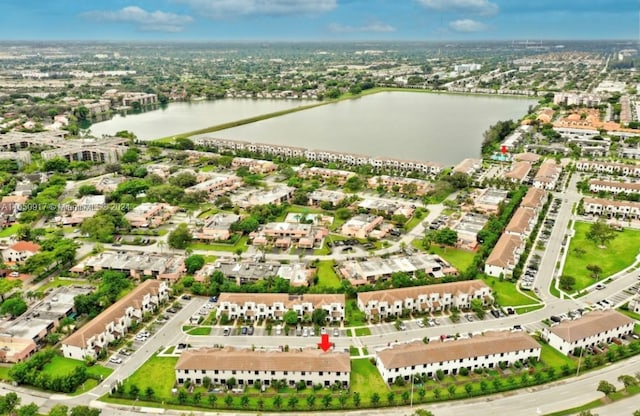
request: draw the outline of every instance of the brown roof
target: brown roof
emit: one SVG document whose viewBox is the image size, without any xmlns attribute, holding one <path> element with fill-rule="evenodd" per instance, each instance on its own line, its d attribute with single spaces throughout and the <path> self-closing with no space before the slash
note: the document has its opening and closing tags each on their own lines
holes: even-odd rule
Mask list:
<svg viewBox="0 0 640 416">
<path fill-rule="evenodd" d="M 11 203 L 20 204 L 25 203 L 28 199 L 30 197 L 26 196 L 11 195 L 7 196 L 4 196 L 1 201 L 3 203 Z"/>
<path fill-rule="evenodd" d="M 329 305 L 335 303 L 345 304 L 345 294 L 315 294 L 293 295 L 277 293 L 221 293 L 219 297 L 219 303 L 228 302 L 232 304 L 244 304 L 247 302 L 261 303 L 269 305 L 276 303 L 283 303 L 288 309 L 293 305 L 309 302 L 315 307 L 323 305 Z"/>
<path fill-rule="evenodd" d="M 519 207 L 514 214 L 512 218 L 506 227 L 506 231 L 520 234 L 524 234 L 527 230 L 529 226 L 532 221 L 536 217 L 535 213 L 532 209 L 524 207 Z"/>
<path fill-rule="evenodd" d="M 514 160 L 519 161 L 525 161 L 529 162 L 534 163 L 538 162 L 540 160 L 541 156 L 537 154 L 528 152 L 524 152 L 526 153 L 521 153 L 514 155 Z"/>
<path fill-rule="evenodd" d="M 421 286 L 385 290 L 368 292 L 362 292 L 357 294 L 358 300 L 362 302 L 366 305 L 371 301 L 384 301 L 391 303 L 398 301 L 403 301 L 408 298 L 415 299 L 422 295 L 429 295 L 433 293 L 438 293 L 442 296 L 447 293 L 451 294 L 466 293 L 471 294 L 484 288 L 488 288 L 484 281 L 480 280 L 471 280 L 467 281 L 463 281 Z"/>
<path fill-rule="evenodd" d="M 287 352 L 261 351 L 253 351 L 249 349 L 237 349 L 230 347 L 222 349 L 200 349 L 183 351 L 176 365 L 176 370 L 201 370 L 274 371 L 319 372 L 317 371 L 346 372 L 351 371 L 349 354 L 344 352 L 324 352 L 318 349 L 295 350 Z"/>
<path fill-rule="evenodd" d="M 542 207 L 544 204 L 544 200 L 546 196 L 546 191 L 542 189 L 534 187 L 530 187 L 524 197 L 521 203 L 520 207 L 525 207 L 537 209 Z"/>
<path fill-rule="evenodd" d="M 516 249 L 522 246 L 522 240 L 519 236 L 507 233 L 503 233 L 494 247 L 486 261 L 486 264 L 502 267 L 504 268 L 510 265 L 513 265 L 514 255 Z"/>
<path fill-rule="evenodd" d="M 378 355 L 383 365 L 387 369 L 402 368 L 417 365 L 436 363 L 483 356 L 540 348 L 539 344 L 529 335 L 523 332 L 487 332 L 482 335 L 477 335 L 471 338 L 447 342 L 432 342 L 425 344 L 421 341 L 401 345 L 388 349 L 382 350 Z"/>
<path fill-rule="evenodd" d="M 524 161 L 514 163 L 510 171 L 504 174 L 504 177 L 521 181 L 524 180 L 527 175 L 531 169 L 531 163 Z"/>
<path fill-rule="evenodd" d="M 550 181 L 554 178 L 559 174 L 560 168 L 553 159 L 546 159 L 541 165 L 533 181 L 545 182 Z"/>
<path fill-rule="evenodd" d="M 604 207 L 610 206 L 621 207 L 640 208 L 640 202 L 629 201 L 619 200 L 613 200 L 598 198 L 584 198 L 584 205 L 591 204 L 595 204 L 600 205 Z"/>
<path fill-rule="evenodd" d="M 26 252 L 36 253 L 40 250 L 40 246 L 38 244 L 26 241 L 19 241 L 9 247 L 11 249 L 18 252 L 23 252 L 28 251 Z"/>
<path fill-rule="evenodd" d="M 130 307 L 139 308 L 144 297 L 148 294 L 158 294 L 160 285 L 164 282 L 157 280 L 146 280 L 135 288 L 123 298 L 112 305 L 95 318 L 64 340 L 63 344 L 84 348 L 86 347 L 86 340 L 104 332 L 108 324 L 118 320 L 126 314 L 126 310 Z"/>
<path fill-rule="evenodd" d="M 632 319 L 620 313 L 612 310 L 606 311 L 595 311 L 587 314 L 577 320 L 565 321 L 554 327 L 550 331 L 565 341 L 570 343 L 596 335 L 606 331 L 630 324 L 635 323 Z"/>
</svg>

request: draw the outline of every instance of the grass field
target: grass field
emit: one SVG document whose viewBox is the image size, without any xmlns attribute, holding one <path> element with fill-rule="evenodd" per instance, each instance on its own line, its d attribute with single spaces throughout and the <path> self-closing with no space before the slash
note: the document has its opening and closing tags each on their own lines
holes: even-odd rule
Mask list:
<svg viewBox="0 0 640 416">
<path fill-rule="evenodd" d="M 370 336 L 371 334 L 371 330 L 367 327 L 363 327 L 361 328 L 356 328 L 355 331 L 355 335 L 358 336 Z"/>
<path fill-rule="evenodd" d="M 451 248 L 449 247 L 443 249 L 435 244 L 430 247 L 429 252 L 436 254 L 440 256 L 460 271 L 465 271 L 472 264 L 475 252 Z"/>
<path fill-rule="evenodd" d="M 368 358 L 351 360 L 351 371 L 350 382 L 351 392 L 359 392 L 363 400 L 368 400 L 371 395 L 376 392 L 382 396 L 389 390 L 376 367 L 372 364 Z"/>
<path fill-rule="evenodd" d="M 243 252 L 247 250 L 247 244 L 248 236 L 243 236 L 234 244 L 226 244 L 222 243 L 214 244 L 200 243 L 196 242 L 189 244 L 189 248 L 193 250 L 205 250 L 216 251 L 235 252 L 239 249 L 243 251 Z"/>
<path fill-rule="evenodd" d="M 317 273 L 318 273 L 318 286 L 328 288 L 340 288 L 340 280 L 333 268 L 334 264 L 333 260 L 327 260 L 325 261 L 319 261 Z"/>
<path fill-rule="evenodd" d="M 497 278 L 484 276 L 483 280 L 493 289 L 496 303 L 501 306 L 522 306 L 535 304 L 539 302 L 532 292 L 530 294 L 533 298 L 533 299 L 517 291 L 515 283 L 505 281 L 501 281 Z"/>
<path fill-rule="evenodd" d="M 575 222 L 575 236 L 571 239 L 563 271 L 564 275 L 573 276 L 576 280 L 573 292 L 578 291 L 595 283 L 596 281 L 585 267 L 590 264 L 596 264 L 602 268 L 601 278 L 605 278 L 630 266 L 634 261 L 639 251 L 637 242 L 640 241 L 640 231 L 627 229 L 616 234 L 615 239 L 610 242 L 606 248 L 601 248 L 594 242 L 586 238 L 591 224 L 582 222 Z M 576 246 L 584 250 L 584 254 L 576 253 Z"/>
<path fill-rule="evenodd" d="M 14 224 L 0 231 L 0 238 L 3 238 L 11 236 L 16 233 L 20 225 L 21 224 Z"/>
<path fill-rule="evenodd" d="M 11 367 L 9 366 L 1 366 L 0 369 L 0 380 L 6 381 L 10 381 L 11 379 L 9 376 L 9 371 Z"/>
<path fill-rule="evenodd" d="M 212 327 L 195 327 L 186 332 L 190 335 L 201 336 L 205 336 L 210 335 Z"/>
<path fill-rule="evenodd" d="M 558 369 L 562 368 L 563 365 L 568 364 L 572 368 L 576 368 L 576 362 L 573 360 L 547 344 L 541 344 L 542 348 L 541 353 L 541 361 L 548 366 Z"/>
<path fill-rule="evenodd" d="M 350 299 L 346 301 L 346 318 L 349 326 L 362 326 L 366 325 L 366 318 L 364 312 L 360 311 L 357 306 L 357 303 L 355 299 Z"/>
<path fill-rule="evenodd" d="M 44 292 L 50 288 L 56 288 L 64 286 L 79 285 L 83 285 L 90 286 L 92 283 L 84 279 L 75 279 L 77 278 L 69 279 L 63 279 L 57 276 L 50 281 L 43 285 L 38 288 L 38 292 Z"/>
<path fill-rule="evenodd" d="M 136 385 L 142 393 L 150 386 L 155 393 L 155 397 L 161 400 L 171 398 L 171 390 L 175 383 L 175 367 L 178 357 L 161 357 L 153 356 L 126 380 L 125 387 L 127 391 L 131 385 Z"/>
</svg>

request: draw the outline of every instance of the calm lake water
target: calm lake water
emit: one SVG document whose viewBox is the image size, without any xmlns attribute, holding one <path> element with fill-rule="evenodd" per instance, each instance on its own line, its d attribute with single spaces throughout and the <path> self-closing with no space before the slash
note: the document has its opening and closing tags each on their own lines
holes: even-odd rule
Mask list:
<svg viewBox="0 0 640 416">
<path fill-rule="evenodd" d="M 215 137 L 365 154 L 416 160 L 432 161 L 453 165 L 467 157 L 479 157 L 483 131 L 499 120 L 518 119 L 537 101 L 531 99 L 403 92 L 385 92 L 327 105 L 208 134 Z M 150 139 L 168 136 L 214 125 L 306 104 L 298 101 L 235 99 L 192 103 L 172 103 L 165 109 L 124 117 L 116 116 L 112 120 L 91 125 L 93 135 L 112 134 L 120 130 L 131 130 L 141 139 Z"/>
<path fill-rule="evenodd" d="M 223 100 L 169 103 L 166 107 L 137 114 L 130 114 L 125 116 L 118 114 L 109 120 L 92 124 L 90 127 L 92 135 L 99 137 L 103 135 L 112 135 L 119 131 L 124 130 L 133 131 L 140 140 L 150 140 L 179 134 L 233 121 L 297 107 L 311 103 L 307 101 L 295 100 L 239 99 L 227 99 Z"/>
</svg>

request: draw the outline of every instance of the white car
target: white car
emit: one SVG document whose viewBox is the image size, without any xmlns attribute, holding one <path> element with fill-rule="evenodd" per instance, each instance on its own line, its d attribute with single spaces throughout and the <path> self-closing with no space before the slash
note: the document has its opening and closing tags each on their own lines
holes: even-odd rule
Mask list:
<svg viewBox="0 0 640 416">
<path fill-rule="evenodd" d="M 109 362 L 116 364 L 121 364 L 123 361 L 120 357 L 116 357 L 114 356 L 109 359 Z"/>
</svg>

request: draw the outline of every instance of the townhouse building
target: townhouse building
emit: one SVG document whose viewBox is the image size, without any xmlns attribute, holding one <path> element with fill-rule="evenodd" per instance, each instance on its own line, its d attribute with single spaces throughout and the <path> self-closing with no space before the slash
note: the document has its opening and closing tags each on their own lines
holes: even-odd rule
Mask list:
<svg viewBox="0 0 640 416">
<path fill-rule="evenodd" d="M 133 228 L 155 228 L 161 225 L 168 220 L 178 211 L 178 207 L 175 207 L 166 203 L 150 203 L 146 202 L 137 206 L 123 216 Z"/>
<path fill-rule="evenodd" d="M 576 171 L 593 172 L 611 174 L 615 174 L 623 176 L 627 176 L 640 177 L 640 164 L 627 164 L 610 162 L 587 160 L 580 160 L 576 162 Z"/>
<path fill-rule="evenodd" d="M 333 208 L 337 206 L 347 197 L 343 192 L 328 190 L 321 189 L 310 192 L 308 195 L 308 205 L 313 206 L 319 206 L 322 202 L 330 203 Z"/>
<path fill-rule="evenodd" d="M 382 319 L 395 316 L 399 317 L 406 310 L 413 312 L 422 312 L 427 313 L 448 310 L 454 307 L 461 309 L 469 309 L 472 299 L 480 299 L 486 305 L 492 304 L 493 300 L 492 289 L 481 280 L 472 280 L 429 285 L 357 293 L 358 308 L 365 313 L 367 319 L 377 318 Z"/>
<path fill-rule="evenodd" d="M 505 233 L 517 235 L 525 239 L 530 235 L 537 221 L 537 212 L 533 209 L 520 206 L 515 212 L 505 229 Z"/>
<path fill-rule="evenodd" d="M 184 256 L 169 254 L 148 253 L 132 251 L 124 251 L 118 252 L 106 251 L 84 259 L 69 271 L 81 274 L 103 270 L 110 270 L 122 272 L 134 278 L 142 278 L 146 276 L 150 276 L 156 279 L 174 281 L 180 278 L 185 272 Z"/>
<path fill-rule="evenodd" d="M 510 277 L 520 258 L 525 246 L 525 240 L 519 235 L 504 232 L 498 240 L 492 251 L 485 262 L 484 270 L 486 274 L 495 277 Z"/>
<path fill-rule="evenodd" d="M 523 332 L 496 332 L 484 332 L 469 338 L 438 342 L 434 341 L 427 344 L 419 341 L 394 346 L 380 351 L 376 357 L 376 365 L 384 381 L 391 385 L 399 377 L 404 380 L 410 380 L 412 375 L 418 374 L 433 378 L 440 370 L 446 375 L 456 375 L 463 368 L 469 371 L 482 368 L 498 368 L 501 364 L 509 366 L 518 362 L 523 363 L 531 359 L 540 360 L 541 346 L 529 335 Z"/>
<path fill-rule="evenodd" d="M 609 217 L 624 218 L 628 218 L 635 219 L 640 218 L 640 202 L 617 200 L 613 200 L 598 198 L 583 198 L 583 206 L 585 214 L 596 215 L 601 216 L 605 215 Z"/>
<path fill-rule="evenodd" d="M 146 280 L 135 288 L 128 294 L 62 341 L 62 350 L 64 357 L 80 360 L 90 357 L 96 358 L 101 350 L 106 349 L 111 342 L 121 338 L 127 333 L 128 329 L 133 323 L 141 321 L 145 313 L 154 311 L 162 301 L 168 299 L 168 288 L 165 282 L 156 280 Z"/>
<path fill-rule="evenodd" d="M 195 274 L 194 278 L 198 281 L 202 282 L 206 281 L 209 276 L 218 271 L 224 274 L 225 278 L 233 280 L 238 286 L 247 283 L 253 283 L 273 276 L 282 278 L 288 280 L 291 286 L 307 286 L 315 273 L 316 269 L 310 268 L 305 262 L 292 262 L 284 264 L 274 261 L 258 261 L 246 260 L 238 261 L 234 258 L 227 257 L 217 258 L 215 262 L 206 264 Z"/>
<path fill-rule="evenodd" d="M 640 293 L 638 293 L 629 301 L 628 306 L 628 310 L 635 313 L 640 313 Z"/>
<path fill-rule="evenodd" d="M 503 174 L 504 178 L 505 178 L 514 182 L 521 183 L 525 181 L 531 170 L 532 166 L 530 162 L 526 161 L 521 161 L 513 163 L 511 167 L 509 171 L 508 171 Z"/>
<path fill-rule="evenodd" d="M 198 192 L 204 192 L 213 197 L 220 196 L 234 191 L 242 186 L 242 180 L 240 177 L 233 175 L 216 175 L 213 177 L 203 181 L 185 189 L 185 192 L 189 193 Z"/>
<path fill-rule="evenodd" d="M 640 193 L 640 182 L 624 182 L 603 180 L 591 179 L 589 182 L 589 190 L 594 193 L 603 192 L 618 194 L 622 193 L 626 194 L 633 193 Z"/>
<path fill-rule="evenodd" d="M 533 186 L 540 189 L 551 190 L 555 189 L 558 180 L 562 171 L 561 165 L 558 165 L 554 159 L 547 159 L 542 162 L 533 180 Z"/>
<path fill-rule="evenodd" d="M 370 283 L 391 278 L 393 273 L 402 272 L 412 276 L 419 272 L 423 272 L 429 276 L 439 278 L 448 275 L 457 275 L 458 271 L 438 255 L 434 255 L 423 253 L 411 256 L 396 256 L 385 258 L 369 258 L 365 260 L 360 259 L 344 261 L 339 265 L 338 270 L 339 274 L 344 278 L 349 280 L 352 285 L 356 285 Z"/>
<path fill-rule="evenodd" d="M 194 239 L 208 241 L 224 241 L 229 239 L 231 235 L 231 227 L 240 220 L 240 216 L 232 213 L 221 212 L 208 217 L 199 225 L 194 229 L 192 234 Z"/>
<path fill-rule="evenodd" d="M 474 191 L 474 196 L 475 194 L 473 209 L 479 212 L 489 214 L 497 214 L 501 203 L 507 199 L 508 191 L 497 189 L 489 188 L 484 190 L 478 190 Z"/>
<path fill-rule="evenodd" d="M 341 234 L 351 237 L 361 238 L 363 239 L 373 233 L 376 227 L 382 225 L 384 218 L 381 216 L 376 216 L 363 214 L 359 214 L 351 218 L 344 223 L 341 228 Z"/>
<path fill-rule="evenodd" d="M 538 216 L 548 199 L 548 194 L 544 189 L 534 187 L 530 187 L 520 203 L 520 207 L 533 209 L 536 213 Z"/>
<path fill-rule="evenodd" d="M 294 295 L 275 293 L 221 293 L 218 300 L 218 313 L 226 313 L 230 319 L 246 319 L 255 321 L 263 319 L 270 319 L 281 320 L 287 311 L 292 310 L 297 313 L 300 322 L 305 314 L 312 314 L 315 309 L 321 308 L 328 312 L 327 322 L 340 322 L 344 320 L 345 314 L 345 294 L 314 294 Z"/>
<path fill-rule="evenodd" d="M 609 310 L 605 311 L 595 311 L 587 313 L 577 320 L 568 320 L 561 323 L 550 328 L 543 328 L 542 334 L 544 339 L 553 347 L 566 355 L 575 354 L 577 348 L 581 349 L 596 346 L 600 343 L 611 343 L 614 338 L 620 338 L 633 332 L 635 321 L 628 317 L 614 310 Z"/>
<path fill-rule="evenodd" d="M 463 173 L 471 176 L 482 169 L 482 161 L 479 159 L 469 158 L 464 159 L 453 168 L 453 173 Z"/>
<path fill-rule="evenodd" d="M 357 176 L 354 172 L 342 170 L 322 168 L 318 167 L 311 167 L 309 168 L 303 168 L 298 171 L 298 175 L 302 178 L 318 178 L 324 181 L 328 181 L 333 182 L 338 185 L 344 185 L 350 177 Z"/>
<path fill-rule="evenodd" d="M 232 168 L 236 169 L 240 167 L 248 167 L 251 173 L 264 174 L 272 172 L 276 170 L 277 166 L 274 162 L 266 160 L 255 159 L 242 157 L 234 157 L 231 164 Z"/>
<path fill-rule="evenodd" d="M 235 196 L 231 198 L 234 203 L 242 208 L 248 208 L 253 206 L 271 204 L 279 205 L 285 203 L 289 203 L 293 197 L 296 188 L 287 186 L 278 185 L 270 189 L 253 191 L 239 196 Z"/>
<path fill-rule="evenodd" d="M 329 230 L 325 227 L 315 226 L 308 224 L 285 222 L 273 222 L 262 225 L 258 231 L 250 233 L 249 238 L 253 244 L 261 246 L 271 244 L 277 248 L 287 248 L 294 246 L 305 249 L 310 249 L 321 245 L 323 239 L 329 234 Z"/>
<path fill-rule="evenodd" d="M 399 192 L 405 194 L 423 195 L 433 189 L 432 183 L 428 181 L 418 179 L 403 177 L 383 175 L 371 177 L 368 181 L 369 186 L 372 190 L 378 187 L 382 187 L 388 191 Z"/>
<path fill-rule="evenodd" d="M 265 351 L 229 347 L 221 349 L 212 348 L 190 349 L 182 352 L 175 368 L 177 384 L 183 384 L 188 380 L 194 385 L 201 385 L 205 377 L 209 378 L 214 385 L 224 384 L 233 377 L 240 386 L 251 386 L 258 382 L 262 385 L 268 386 L 275 380 L 285 380 L 288 385 L 292 387 L 303 381 L 308 387 L 320 384 L 325 387 L 339 385 L 345 388 L 349 386 L 351 369 L 349 353 L 345 352 L 326 352 L 316 349 L 295 349 L 288 351 Z"/>
</svg>

